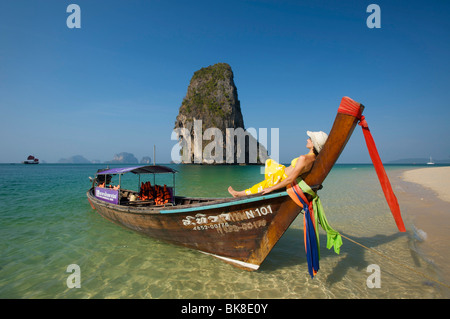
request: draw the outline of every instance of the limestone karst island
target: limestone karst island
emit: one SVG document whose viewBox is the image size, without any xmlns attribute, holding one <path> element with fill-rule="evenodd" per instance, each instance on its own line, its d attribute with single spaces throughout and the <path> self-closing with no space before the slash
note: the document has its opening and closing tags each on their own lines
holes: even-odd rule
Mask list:
<svg viewBox="0 0 450 319">
<path fill-rule="evenodd" d="M 241 107 L 231 67 L 225 63 L 217 63 L 217 64 L 203 68 L 195 72 L 191 80 L 175 122 L 175 130 L 178 134 L 181 150 L 181 163 L 212 164 L 263 164 L 268 157 L 266 148 L 256 140 L 254 136 L 248 133 L 245 129 L 244 121 L 241 111 Z"/>
</svg>

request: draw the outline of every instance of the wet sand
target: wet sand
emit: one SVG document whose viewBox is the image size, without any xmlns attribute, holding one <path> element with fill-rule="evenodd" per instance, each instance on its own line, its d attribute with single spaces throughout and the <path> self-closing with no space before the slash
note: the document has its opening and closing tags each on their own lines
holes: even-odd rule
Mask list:
<svg viewBox="0 0 450 319">
<path fill-rule="evenodd" d="M 424 255 L 428 261 L 436 266 L 440 275 L 441 279 L 446 285 L 450 285 L 450 167 L 426 167 L 405 171 L 401 171 L 393 177 L 392 183 L 401 208 L 402 213 L 407 229 L 414 232 L 414 248 Z"/>
</svg>

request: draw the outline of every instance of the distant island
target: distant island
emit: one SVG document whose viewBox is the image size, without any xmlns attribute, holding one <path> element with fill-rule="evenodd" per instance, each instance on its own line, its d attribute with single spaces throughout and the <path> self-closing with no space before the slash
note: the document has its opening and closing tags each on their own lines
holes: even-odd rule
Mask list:
<svg viewBox="0 0 450 319">
<path fill-rule="evenodd" d="M 137 159 L 133 154 L 125 152 L 121 152 L 123 153 L 115 154 L 113 160 L 105 162 L 105 163 L 114 164 L 126 163 L 133 164 L 138 164 L 138 160 Z"/>
<path fill-rule="evenodd" d="M 112 160 L 107 161 L 103 162 L 99 160 L 87 160 L 84 156 L 80 155 L 76 155 L 66 158 L 61 158 L 57 163 L 66 164 L 93 164 L 97 163 L 114 164 L 151 164 L 151 156 L 145 156 L 139 161 L 132 153 L 122 152 L 121 153 L 115 154 Z"/>
<path fill-rule="evenodd" d="M 71 164 L 82 164 L 93 163 L 84 157 L 80 155 L 75 155 L 68 158 L 63 158 L 58 161 L 58 163 Z"/>
</svg>

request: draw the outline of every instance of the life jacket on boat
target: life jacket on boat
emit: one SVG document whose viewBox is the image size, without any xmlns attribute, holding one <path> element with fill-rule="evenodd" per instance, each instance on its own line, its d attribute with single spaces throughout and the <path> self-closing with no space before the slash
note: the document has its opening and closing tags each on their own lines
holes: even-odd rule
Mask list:
<svg viewBox="0 0 450 319">
<path fill-rule="evenodd" d="M 155 185 L 155 204 L 159 205 L 163 204 L 163 201 L 164 195 L 163 191 L 159 185 Z"/>
<path fill-rule="evenodd" d="M 165 184 L 163 189 L 164 197 L 164 203 L 169 203 L 171 200 L 171 195 L 166 185 Z"/>
<path fill-rule="evenodd" d="M 166 185 L 162 186 L 158 185 L 154 185 L 153 188 L 151 184 L 149 181 L 145 183 L 142 182 L 141 185 L 138 198 L 142 200 L 149 200 L 154 199 L 156 205 L 161 205 L 170 202 L 172 198 L 171 194 Z"/>
<path fill-rule="evenodd" d="M 141 185 L 139 195 L 138 197 L 142 200 L 144 200 L 151 199 L 152 195 L 152 190 L 151 183 L 149 182 L 143 183 L 142 181 Z"/>
<path fill-rule="evenodd" d="M 154 197 L 154 189 L 149 181 L 146 184 L 146 193 L 147 199 L 153 199 Z"/>
<path fill-rule="evenodd" d="M 139 191 L 138 198 L 142 200 L 144 195 L 144 184 L 142 181 L 141 184 Z"/>
</svg>

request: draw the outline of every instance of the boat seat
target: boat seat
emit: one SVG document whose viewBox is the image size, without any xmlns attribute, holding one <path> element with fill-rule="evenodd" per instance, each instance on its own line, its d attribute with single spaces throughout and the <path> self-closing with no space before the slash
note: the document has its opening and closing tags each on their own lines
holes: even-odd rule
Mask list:
<svg viewBox="0 0 450 319">
<path fill-rule="evenodd" d="M 135 201 L 129 201 L 129 204 L 135 206 L 142 205 L 146 205 L 153 204 L 156 202 L 153 200 L 137 200 Z"/>
<path fill-rule="evenodd" d="M 168 203 L 167 203 L 159 205 L 154 205 L 154 207 L 161 207 L 172 206 L 176 206 L 172 203 L 170 202 Z"/>
</svg>

